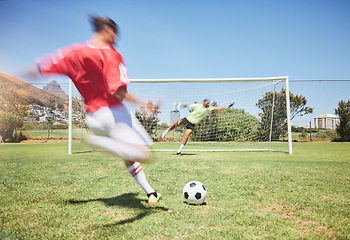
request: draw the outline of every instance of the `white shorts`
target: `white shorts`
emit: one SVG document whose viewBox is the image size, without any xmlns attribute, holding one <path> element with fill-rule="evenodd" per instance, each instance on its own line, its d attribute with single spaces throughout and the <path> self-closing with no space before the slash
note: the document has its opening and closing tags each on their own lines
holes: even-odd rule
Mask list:
<svg viewBox="0 0 350 240">
<path fill-rule="evenodd" d="M 153 141 L 152 139 L 144 128 L 134 115 L 129 112 L 123 104 L 113 107 L 103 107 L 97 110 L 96 112 L 87 114 L 87 123 L 89 127 L 92 132 L 99 136 L 103 136 L 112 138 L 118 141 L 124 142 L 129 144 L 138 145 L 152 145 Z"/>
</svg>

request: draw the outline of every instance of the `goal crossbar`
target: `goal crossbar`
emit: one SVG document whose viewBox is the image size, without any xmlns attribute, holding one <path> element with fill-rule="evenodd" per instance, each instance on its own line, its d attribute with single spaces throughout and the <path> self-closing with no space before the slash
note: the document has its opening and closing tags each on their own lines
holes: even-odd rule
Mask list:
<svg viewBox="0 0 350 240">
<path fill-rule="evenodd" d="M 161 82 L 244 82 L 248 81 L 252 82 L 267 81 L 284 81 L 289 78 L 286 76 L 281 76 L 283 77 L 262 78 L 184 78 L 164 79 L 130 79 L 130 82 L 135 83 L 142 83 Z"/>
</svg>

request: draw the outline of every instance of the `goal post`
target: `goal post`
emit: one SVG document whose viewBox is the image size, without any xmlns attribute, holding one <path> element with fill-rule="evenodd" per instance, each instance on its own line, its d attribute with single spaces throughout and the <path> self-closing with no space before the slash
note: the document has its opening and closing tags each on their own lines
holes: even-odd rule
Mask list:
<svg viewBox="0 0 350 240">
<path fill-rule="evenodd" d="M 86 125 L 86 112 L 84 103 L 80 94 L 73 84 L 72 80 L 69 79 L 68 88 L 69 95 L 68 102 L 69 109 L 68 110 L 68 154 L 72 154 L 79 153 L 94 151 L 95 150 L 92 145 L 87 142 L 87 136 L 89 131 Z M 74 124 L 73 122 L 78 122 L 78 124 Z"/>
<path fill-rule="evenodd" d="M 73 96 L 72 91 L 73 87 L 73 83 L 71 79 L 69 79 L 69 99 L 68 120 L 69 121 L 68 126 L 68 154 L 72 154 L 72 128 L 73 122 L 72 124 L 72 119 L 73 107 L 72 109 Z"/>
<path fill-rule="evenodd" d="M 288 134 L 288 153 L 291 154 L 293 153 L 292 146 L 292 136 L 291 125 L 292 127 L 290 112 L 290 98 L 289 81 L 289 77 L 287 76 L 285 80 L 286 90 L 286 100 L 287 118 L 287 124 L 288 130 L 287 128 Z"/>
<path fill-rule="evenodd" d="M 209 113 L 195 128 L 186 146 L 183 151 L 279 151 L 292 154 L 292 142 L 290 112 L 289 79 L 286 75 L 281 77 L 253 78 L 188 78 L 166 79 L 131 79 L 128 88 L 129 92 L 149 100 L 155 105 L 159 97 L 165 102 L 160 106 L 159 112 L 153 117 L 154 123 L 150 128 L 147 121 L 142 122 L 142 114 L 147 114 L 147 107 L 143 106 L 143 110 L 132 105 L 126 103 L 129 110 L 136 115 L 149 133 L 156 143 L 153 151 L 176 151 L 185 133 L 185 128 L 181 127 L 169 133 L 165 139 L 161 139 L 162 132 L 175 121 L 174 116 L 180 119 L 190 114 L 187 108 L 174 109 L 175 103 L 191 104 L 195 102 L 202 103 L 203 99 L 209 99 L 212 106 L 227 106 L 231 101 L 235 101 L 233 107 L 228 109 Z M 72 140 L 72 119 L 70 110 L 69 144 L 68 150 L 70 155 L 75 152 L 71 146 L 75 144 Z M 72 93 L 70 88 L 70 109 L 72 108 Z M 257 102 L 263 98 L 260 108 Z M 285 89 L 285 95 L 281 94 Z M 286 97 L 282 101 L 281 96 Z M 71 82 L 70 87 L 74 88 Z"/>
</svg>

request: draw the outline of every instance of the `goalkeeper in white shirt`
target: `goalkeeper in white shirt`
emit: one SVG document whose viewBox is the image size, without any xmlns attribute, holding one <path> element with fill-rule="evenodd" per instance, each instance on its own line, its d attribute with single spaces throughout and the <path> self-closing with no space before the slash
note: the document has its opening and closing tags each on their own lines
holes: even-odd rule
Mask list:
<svg viewBox="0 0 350 240">
<path fill-rule="evenodd" d="M 192 111 L 190 115 L 181 119 L 168 128 L 162 135 L 162 139 L 164 139 L 168 132 L 172 130 L 181 125 L 185 125 L 187 129 L 185 133 L 185 135 L 181 145 L 177 153 L 179 155 L 181 155 L 181 153 L 189 138 L 196 124 L 198 124 L 209 112 L 223 110 L 230 107 L 235 103 L 231 102 L 228 106 L 224 107 L 210 107 L 210 103 L 208 99 L 204 99 L 202 104 L 197 104 L 197 103 L 189 105 L 185 104 L 180 104 L 180 107 L 187 107 L 191 109 L 192 109 Z"/>
</svg>

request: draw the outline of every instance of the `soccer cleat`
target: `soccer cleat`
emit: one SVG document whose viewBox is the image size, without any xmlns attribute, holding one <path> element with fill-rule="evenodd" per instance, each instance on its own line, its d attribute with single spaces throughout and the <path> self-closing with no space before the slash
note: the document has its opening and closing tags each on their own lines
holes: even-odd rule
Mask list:
<svg viewBox="0 0 350 240">
<path fill-rule="evenodd" d="M 180 153 L 182 152 L 177 152 L 177 155 L 182 156 L 184 156 Z"/>
<path fill-rule="evenodd" d="M 162 197 L 160 193 L 158 193 L 154 192 L 156 193 L 151 193 L 149 196 L 148 201 L 148 205 L 153 205 L 158 203 L 158 202 L 161 198 Z"/>
</svg>

